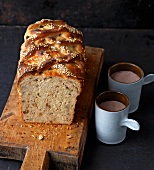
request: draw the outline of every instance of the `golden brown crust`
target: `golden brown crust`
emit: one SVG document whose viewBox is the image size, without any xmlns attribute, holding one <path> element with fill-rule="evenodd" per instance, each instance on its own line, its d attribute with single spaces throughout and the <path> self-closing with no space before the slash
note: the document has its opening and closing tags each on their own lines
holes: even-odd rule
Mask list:
<svg viewBox="0 0 154 170">
<path fill-rule="evenodd" d="M 19 79 L 23 76 L 28 73 L 39 74 L 43 72 L 44 75 L 49 76 L 56 75 L 64 77 L 73 77 L 79 79 L 84 79 L 84 63 L 86 59 L 85 56 L 85 49 L 82 40 L 82 33 L 78 30 L 70 26 L 64 22 L 60 20 L 54 20 L 44 19 L 42 20 L 30 25 L 27 29 L 24 37 L 25 41 L 21 46 L 20 59 L 18 63 L 18 77 Z"/>
<path fill-rule="evenodd" d="M 37 21 L 36 23 L 29 25 L 26 31 L 24 38 L 25 40 L 30 37 L 33 36 L 38 36 L 42 31 L 47 32 L 48 32 L 47 30 L 54 32 L 60 31 L 65 28 L 66 30 L 67 28 L 68 32 L 74 33 L 82 36 L 82 32 L 73 27 L 70 26 L 65 22 L 61 20 L 56 20 L 44 19 L 40 20 L 42 21 Z"/>
</svg>

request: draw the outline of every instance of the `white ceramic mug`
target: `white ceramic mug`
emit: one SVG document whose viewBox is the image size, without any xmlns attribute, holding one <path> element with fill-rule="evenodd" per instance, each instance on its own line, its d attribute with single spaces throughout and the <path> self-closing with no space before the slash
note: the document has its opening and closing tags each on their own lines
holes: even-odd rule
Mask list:
<svg viewBox="0 0 154 170">
<path fill-rule="evenodd" d="M 120 92 L 112 91 L 105 91 L 98 96 L 95 101 L 95 119 L 96 135 L 98 139 L 99 140 L 104 143 L 107 144 L 117 144 L 121 142 L 125 139 L 127 127 L 133 130 L 137 130 L 136 131 L 140 129 L 140 126 L 138 122 L 132 119 L 128 119 L 129 107 L 129 101 L 128 97 Z M 124 104 L 125 106 L 125 108 L 121 110 L 117 111 L 109 111 L 101 108 L 100 105 L 103 102 L 108 101 L 112 101 L 112 100 L 120 102 Z"/>
<path fill-rule="evenodd" d="M 148 84 L 154 81 L 154 74 L 148 74 L 148 75 L 144 77 L 144 73 L 142 69 L 138 66 L 134 64 L 130 63 L 122 62 L 123 63 L 118 63 L 110 67 L 108 71 L 108 86 L 109 90 L 113 90 L 122 92 L 123 93 L 128 96 L 128 97 L 130 101 L 130 113 L 131 113 L 137 110 L 139 106 L 140 97 L 142 88 L 143 85 Z M 129 84 L 123 83 L 115 80 L 110 76 L 114 73 L 119 71 L 131 71 L 138 75 L 140 79 L 137 81 Z"/>
</svg>

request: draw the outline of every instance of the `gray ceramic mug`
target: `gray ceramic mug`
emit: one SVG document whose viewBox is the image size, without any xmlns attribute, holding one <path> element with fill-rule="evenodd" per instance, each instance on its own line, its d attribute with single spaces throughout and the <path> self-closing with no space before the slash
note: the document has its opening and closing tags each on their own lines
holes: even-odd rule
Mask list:
<svg viewBox="0 0 154 170">
<path fill-rule="evenodd" d="M 118 63 L 110 67 L 108 71 L 108 86 L 109 90 L 113 90 L 122 92 L 123 93 L 128 96 L 128 97 L 130 101 L 130 110 L 129 112 L 131 113 L 137 110 L 139 106 L 140 97 L 142 88 L 142 86 L 150 83 L 154 81 L 154 74 L 148 74 L 148 75 L 144 77 L 144 73 L 142 69 L 138 66 L 134 64 L 130 63 L 122 62 L 123 63 Z M 112 78 L 111 75 L 116 72 L 120 72 L 118 71 L 131 71 L 139 76 L 139 80 L 135 82 L 127 84 L 122 82 L 117 81 Z"/>
<path fill-rule="evenodd" d="M 110 91 L 105 91 L 98 96 L 95 101 L 95 119 L 96 135 L 99 141 L 100 141 L 106 144 L 117 144 L 123 141 L 126 137 L 126 132 L 127 128 L 129 128 L 136 131 L 140 129 L 140 126 L 138 122 L 132 119 L 128 119 L 129 109 L 129 101 L 128 97 L 120 92 Z M 102 102 L 106 102 L 107 101 L 116 101 L 120 102 L 126 106 L 123 109 L 115 111 L 108 110 L 104 109 L 100 106 Z"/>
</svg>

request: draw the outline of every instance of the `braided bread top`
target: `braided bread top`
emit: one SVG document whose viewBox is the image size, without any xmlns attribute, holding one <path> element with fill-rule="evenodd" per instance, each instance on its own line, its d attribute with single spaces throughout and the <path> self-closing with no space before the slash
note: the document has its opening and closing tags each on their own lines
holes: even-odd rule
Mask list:
<svg viewBox="0 0 154 170">
<path fill-rule="evenodd" d="M 24 43 L 21 45 L 20 58 L 17 71 L 18 73 L 18 79 L 29 73 L 32 74 L 42 74 L 46 76 L 54 76 L 56 75 L 64 77 L 72 77 L 80 79 L 84 78 L 85 69 L 84 68 L 84 64 L 86 60 L 85 53 L 85 48 L 82 41 L 83 36 L 82 32 L 73 27 L 70 26 L 61 20 L 56 20 L 42 19 L 41 21 L 37 21 L 36 23 L 29 25 L 24 36 Z"/>
</svg>

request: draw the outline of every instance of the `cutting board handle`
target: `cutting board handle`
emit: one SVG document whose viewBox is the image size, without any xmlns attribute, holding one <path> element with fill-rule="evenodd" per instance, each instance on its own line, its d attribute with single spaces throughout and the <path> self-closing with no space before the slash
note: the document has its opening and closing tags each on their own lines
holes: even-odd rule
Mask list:
<svg viewBox="0 0 154 170">
<path fill-rule="evenodd" d="M 27 153 L 26 151 L 25 157 L 22 164 L 21 169 L 22 170 L 48 170 L 49 168 L 49 158 L 48 154 L 44 148 L 44 151 L 42 151 L 42 149 L 35 147 L 31 148 L 27 148 Z"/>
</svg>

